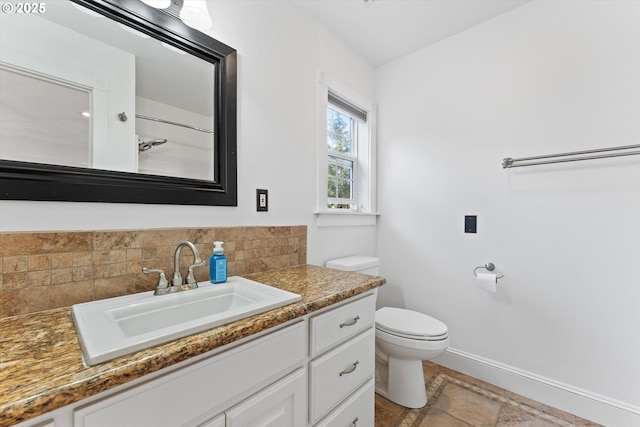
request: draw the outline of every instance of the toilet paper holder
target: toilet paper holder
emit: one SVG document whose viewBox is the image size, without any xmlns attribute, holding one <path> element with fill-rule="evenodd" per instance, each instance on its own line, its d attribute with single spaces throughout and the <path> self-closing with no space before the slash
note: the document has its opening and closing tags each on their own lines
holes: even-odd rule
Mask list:
<svg viewBox="0 0 640 427">
<path fill-rule="evenodd" d="M 493 263 L 489 262 L 490 263 L 487 263 L 483 266 L 479 266 L 474 269 L 474 276 L 478 277 L 477 276 L 477 270 L 479 269 L 483 269 L 483 268 L 490 272 L 495 270 L 495 266 Z M 504 277 L 504 275 L 499 275 L 501 276 L 496 276 L 496 279 L 500 279 Z"/>
</svg>

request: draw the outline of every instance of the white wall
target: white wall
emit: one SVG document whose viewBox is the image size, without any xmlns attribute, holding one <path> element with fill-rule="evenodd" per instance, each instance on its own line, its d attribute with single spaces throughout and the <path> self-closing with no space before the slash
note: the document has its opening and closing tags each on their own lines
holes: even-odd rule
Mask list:
<svg viewBox="0 0 640 427">
<path fill-rule="evenodd" d="M 372 67 L 295 6 L 285 1 L 215 1 L 208 4 L 214 24 L 209 34 L 238 50 L 238 172 L 238 207 L 163 206 L 151 205 L 0 201 L 0 231 L 120 229 L 196 226 L 273 225 L 308 225 L 308 259 L 310 263 L 321 264 L 334 257 L 356 253 L 375 254 L 375 227 L 335 228 L 316 228 L 314 215 L 316 184 L 316 99 L 317 73 L 319 69 L 335 74 L 339 79 L 370 98 L 374 97 L 375 71 Z M 256 188 L 269 189 L 269 213 L 257 213 L 255 204 Z"/>
<path fill-rule="evenodd" d="M 463 365 L 468 372 L 480 376 L 486 367 L 517 378 L 493 381 L 610 425 L 632 425 L 614 420 L 606 408 L 622 408 L 621 417 L 640 420 L 640 226 L 640 156 L 503 170 L 501 159 L 640 143 L 640 3 L 627 1 L 535 1 L 378 69 L 377 79 L 379 110 L 378 144 L 379 172 L 379 253 L 382 273 L 390 284 L 380 289 L 380 303 L 420 310 L 444 321 L 449 327 L 453 352 L 445 355 L 442 362 Z M 537 393 L 513 382 L 529 376 L 538 383 L 592 399 L 588 405 L 574 405 L 547 393 Z M 494 294 L 476 289 L 473 269 L 491 261 L 504 276 Z M 478 215 L 478 234 L 463 234 L 464 215 Z"/>
</svg>

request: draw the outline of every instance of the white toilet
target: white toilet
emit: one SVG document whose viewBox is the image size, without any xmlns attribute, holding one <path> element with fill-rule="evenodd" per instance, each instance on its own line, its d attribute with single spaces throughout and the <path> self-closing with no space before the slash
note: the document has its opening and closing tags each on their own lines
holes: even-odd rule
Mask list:
<svg viewBox="0 0 640 427">
<path fill-rule="evenodd" d="M 410 408 L 422 408 L 427 402 L 427 398 L 421 361 L 434 358 L 446 350 L 449 344 L 448 330 L 446 325 L 440 321 L 424 314 L 401 308 L 384 307 L 377 310 L 375 318 L 376 336 L 376 369 L 375 388 L 377 393 L 398 404 Z M 378 274 L 379 258 L 364 256 L 352 256 L 328 261 L 326 267 L 374 275 Z"/>
</svg>

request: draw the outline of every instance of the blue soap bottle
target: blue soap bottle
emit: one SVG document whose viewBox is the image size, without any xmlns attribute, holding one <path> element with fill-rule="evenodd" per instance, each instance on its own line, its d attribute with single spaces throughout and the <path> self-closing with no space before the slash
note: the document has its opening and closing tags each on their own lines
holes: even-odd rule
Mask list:
<svg viewBox="0 0 640 427">
<path fill-rule="evenodd" d="M 215 241 L 214 244 L 213 254 L 210 258 L 210 282 L 214 284 L 224 283 L 227 279 L 227 258 L 222 247 L 224 242 L 220 241 Z"/>
</svg>

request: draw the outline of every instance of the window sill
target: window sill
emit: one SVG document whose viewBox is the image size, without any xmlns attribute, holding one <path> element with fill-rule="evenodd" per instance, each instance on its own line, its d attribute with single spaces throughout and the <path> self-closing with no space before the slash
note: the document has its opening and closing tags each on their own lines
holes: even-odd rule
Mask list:
<svg viewBox="0 0 640 427">
<path fill-rule="evenodd" d="M 325 210 L 313 212 L 317 218 L 317 227 L 344 226 L 375 226 L 379 213 L 361 212 L 346 211 L 342 212 L 336 211 Z"/>
</svg>

